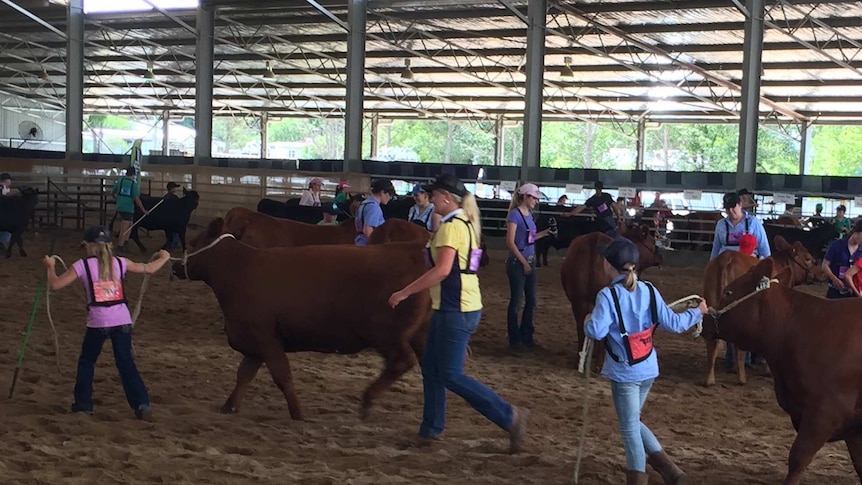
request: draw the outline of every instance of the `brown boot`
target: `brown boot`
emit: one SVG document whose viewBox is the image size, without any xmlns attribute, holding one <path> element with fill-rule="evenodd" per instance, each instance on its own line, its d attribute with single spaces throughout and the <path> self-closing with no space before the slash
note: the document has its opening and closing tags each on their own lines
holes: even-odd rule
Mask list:
<svg viewBox="0 0 862 485">
<path fill-rule="evenodd" d="M 632 470 L 626 470 L 626 485 L 648 485 L 648 476 L 645 472 L 641 472 Z"/>
<path fill-rule="evenodd" d="M 662 477 L 666 485 L 679 485 L 684 484 L 686 475 L 679 467 L 674 464 L 664 451 L 660 451 L 649 455 L 647 459 L 648 464 L 654 468 Z"/>
</svg>

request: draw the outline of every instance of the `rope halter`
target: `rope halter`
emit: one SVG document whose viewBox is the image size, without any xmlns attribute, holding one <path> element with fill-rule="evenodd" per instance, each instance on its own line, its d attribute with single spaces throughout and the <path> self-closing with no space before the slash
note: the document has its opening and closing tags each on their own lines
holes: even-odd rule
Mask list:
<svg viewBox="0 0 862 485">
<path fill-rule="evenodd" d="M 170 258 L 171 261 L 180 261 L 182 264 L 186 280 L 190 280 L 187 268 L 187 263 L 189 258 L 210 249 L 216 245 L 222 240 L 229 237 L 230 238 L 236 239 L 235 235 L 228 233 L 226 233 L 221 235 L 213 241 L 207 245 L 202 248 L 190 253 L 186 250 L 183 254 L 183 258 Z"/>
<path fill-rule="evenodd" d="M 771 279 L 765 276 L 761 278 L 754 291 L 733 302 L 721 309 L 717 310 L 711 307 L 708 310 L 709 315 L 713 317 L 715 323 L 716 333 L 718 333 L 718 321 L 720 316 L 728 312 L 745 301 L 770 288 L 773 283 L 779 283 L 779 280 L 774 278 Z"/>
</svg>

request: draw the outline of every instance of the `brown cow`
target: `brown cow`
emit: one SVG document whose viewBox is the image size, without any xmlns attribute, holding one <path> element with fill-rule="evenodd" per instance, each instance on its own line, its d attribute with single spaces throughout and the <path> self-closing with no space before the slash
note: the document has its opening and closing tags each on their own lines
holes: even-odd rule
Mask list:
<svg viewBox="0 0 862 485">
<path fill-rule="evenodd" d="M 427 243 L 430 239 L 432 233 L 428 231 L 423 227 L 403 219 L 391 218 L 386 220 L 383 224 L 375 228 L 368 239 L 368 244 L 382 244 L 396 242 L 406 242 L 417 241 Z"/>
<path fill-rule="evenodd" d="M 602 257 L 596 251 L 596 246 L 609 243 L 612 239 L 603 233 L 594 232 L 575 238 L 569 246 L 561 267 L 561 280 L 564 291 L 571 304 L 577 330 L 579 351 L 585 341 L 584 328 L 584 317 L 593 310 L 597 293 L 612 282 L 612 276 L 605 271 Z M 634 242 L 640 253 L 637 270 L 639 274 L 649 267 L 661 265 L 663 258 L 656 248 L 654 236 L 648 225 L 642 224 L 635 230 L 628 230 L 625 236 Z M 598 343 L 594 346 L 593 362 L 600 365 L 604 346 Z"/>
<path fill-rule="evenodd" d="M 266 363 L 273 379 L 284 395 L 292 418 L 301 419 L 302 415 L 293 384 L 289 363 L 285 353 L 306 351 L 349 354 L 371 347 L 381 354 L 385 362 L 383 373 L 364 391 L 361 411 L 365 416 L 373 401 L 396 380 L 415 365 L 422 352 L 431 312 L 430 293 L 426 290 L 411 297 L 394 309 L 388 305 L 388 297 L 423 274 L 427 269 L 421 243 L 399 243 L 362 247 L 343 245 L 256 249 L 221 231 L 221 223 L 215 221 L 192 241 L 189 255 L 184 262 L 174 263 L 173 270 L 177 277 L 203 281 L 212 288 L 222 310 L 229 345 L 244 356 L 237 373 L 236 387 L 222 407 L 222 412 L 231 413 L 239 409 L 244 392 L 262 364 Z"/>
<path fill-rule="evenodd" d="M 312 245 L 354 244 L 355 231 L 352 218 L 338 225 L 315 225 L 274 217 L 242 207 L 233 207 L 224 218 L 217 218 L 209 224 L 214 227 L 220 225 L 214 230 L 220 230 L 219 234 L 226 233 L 232 234 L 238 239 L 258 249 L 277 247 L 292 247 Z"/>
<path fill-rule="evenodd" d="M 825 274 L 813 257 L 800 242 L 794 242 L 791 246 L 781 235 L 774 239 L 775 251 L 770 257 L 764 259 L 763 268 L 772 268 L 772 275 L 776 275 L 786 268 L 790 268 L 792 278 L 790 282 L 794 285 L 825 280 Z M 704 273 L 704 296 L 708 305 L 715 306 L 720 301 L 723 290 L 728 284 L 744 274 L 758 263 L 755 257 L 742 254 L 736 251 L 725 251 L 708 263 Z M 707 386 L 715 385 L 715 375 L 714 370 L 718 344 L 718 339 L 704 331 L 702 335 L 706 341 L 708 374 L 706 381 Z M 739 384 L 744 385 L 747 381 L 744 352 L 736 352 L 736 366 Z M 704 328 L 710 326 L 711 317 L 707 315 L 704 319 Z"/>
<path fill-rule="evenodd" d="M 720 303 L 722 308 L 712 330 L 721 338 L 763 356 L 771 369 L 777 403 L 790 417 L 797 434 L 789 453 L 788 470 L 783 483 L 787 485 L 799 484 L 803 473 L 816 453 L 826 442 L 845 441 L 858 476 L 862 479 L 862 412 L 859 407 L 862 394 L 862 329 L 858 322 L 862 313 L 862 300 L 856 298 L 836 300 L 829 300 L 787 288 L 795 278 L 791 273 L 793 265 L 785 269 L 777 276 L 781 284 L 764 285 L 773 274 L 763 261 L 726 287 Z"/>
</svg>

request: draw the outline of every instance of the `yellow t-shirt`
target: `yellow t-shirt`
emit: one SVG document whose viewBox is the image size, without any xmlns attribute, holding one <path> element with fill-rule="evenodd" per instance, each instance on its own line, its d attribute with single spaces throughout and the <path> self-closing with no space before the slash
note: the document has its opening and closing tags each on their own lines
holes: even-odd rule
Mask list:
<svg viewBox="0 0 862 485">
<path fill-rule="evenodd" d="M 444 280 L 430 289 L 432 301 L 432 308 L 436 310 L 458 312 L 468 312 L 482 310 L 482 304 L 478 278 L 477 274 L 466 274 L 461 272 L 469 267 L 470 250 L 471 240 L 473 249 L 479 249 L 478 244 L 464 214 L 460 213 L 441 224 L 427 245 L 430 249 L 432 260 L 438 261 L 438 249 L 442 247 L 449 247 L 456 250 L 456 257 L 451 271 Z"/>
</svg>

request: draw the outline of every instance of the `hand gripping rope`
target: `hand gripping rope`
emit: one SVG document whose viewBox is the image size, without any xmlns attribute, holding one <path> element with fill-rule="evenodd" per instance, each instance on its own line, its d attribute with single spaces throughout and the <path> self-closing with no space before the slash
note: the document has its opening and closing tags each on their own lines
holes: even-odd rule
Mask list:
<svg viewBox="0 0 862 485">
<path fill-rule="evenodd" d="M 585 443 L 588 420 L 590 374 L 591 368 L 590 364 L 595 341 L 591 338 L 587 338 L 582 349 L 579 354 L 578 373 L 585 373 L 584 402 L 582 409 L 582 422 L 575 467 L 572 482 L 578 485 L 579 481 L 579 469 Z M 697 306 L 703 298 L 697 295 L 690 295 L 673 302 L 668 305 L 674 312 L 680 312 Z M 694 335 L 695 339 L 699 336 L 702 330 L 702 319 L 696 325 Z"/>
</svg>

